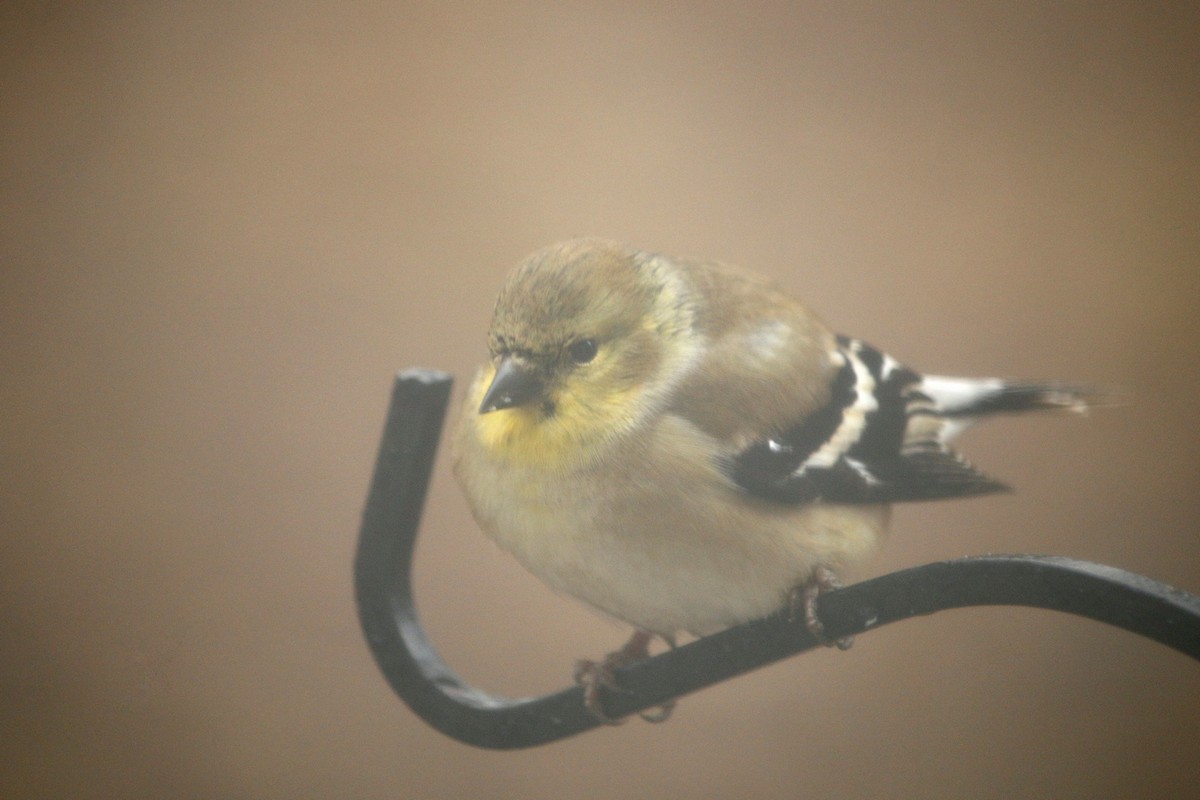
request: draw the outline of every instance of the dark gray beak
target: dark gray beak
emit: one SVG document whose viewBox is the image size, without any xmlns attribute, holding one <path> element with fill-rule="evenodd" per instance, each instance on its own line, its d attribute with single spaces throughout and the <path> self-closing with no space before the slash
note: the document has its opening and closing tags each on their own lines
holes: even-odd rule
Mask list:
<svg viewBox="0 0 1200 800">
<path fill-rule="evenodd" d="M 493 380 L 484 397 L 478 412 L 483 414 L 528 404 L 541 398 L 545 387 L 533 368 L 527 363 L 512 356 L 506 356 L 500 361 Z"/>
</svg>

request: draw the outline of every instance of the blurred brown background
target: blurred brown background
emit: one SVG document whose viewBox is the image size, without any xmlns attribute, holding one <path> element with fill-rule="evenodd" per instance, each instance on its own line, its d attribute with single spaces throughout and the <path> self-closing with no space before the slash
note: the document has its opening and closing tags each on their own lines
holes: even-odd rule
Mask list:
<svg viewBox="0 0 1200 800">
<path fill-rule="evenodd" d="M 1200 26 L 1194 4 L 964 4 L 878 5 L 384 4 L 6 4 L 0 15 L 2 149 L 0 547 L 0 796 L 93 798 L 1045 797 L 1068 798 L 1192 796 L 1200 780 L 1200 665 L 1166 648 L 1091 622 L 1027 609 L 973 609 L 916 620 L 862 636 L 852 652 L 817 651 L 685 699 L 669 725 L 627 724 L 528 752 L 496 753 L 464 747 L 430 730 L 389 693 L 359 633 L 349 577 L 356 533 L 394 371 L 433 365 L 465 378 L 479 359 L 493 296 L 506 270 L 533 248 L 588 232 L 667 252 L 725 259 L 775 275 L 833 323 L 930 372 L 1067 378 L 1133 388 L 1134 403 L 1086 418 L 1017 419 L 973 432 L 963 446 L 976 463 L 1017 486 L 1015 495 L 900 509 L 889 546 L 859 577 L 964 554 L 1038 551 L 1106 562 L 1200 593 L 1198 384 L 1200 273 Z M 436 474 L 416 565 L 421 610 L 444 657 L 474 683 L 506 695 L 541 693 L 566 685 L 573 658 L 611 650 L 627 632 L 548 592 L 477 533 L 443 459 Z"/>
</svg>

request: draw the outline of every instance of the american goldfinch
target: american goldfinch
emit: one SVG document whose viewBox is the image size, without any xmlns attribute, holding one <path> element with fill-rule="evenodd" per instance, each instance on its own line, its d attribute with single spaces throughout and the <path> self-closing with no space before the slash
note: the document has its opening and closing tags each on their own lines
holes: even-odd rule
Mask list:
<svg viewBox="0 0 1200 800">
<path fill-rule="evenodd" d="M 629 643 L 600 662 L 582 662 L 577 671 L 589 709 L 604 719 L 599 694 L 618 666 L 645 656 L 653 635 L 673 644 L 678 631 L 701 635 L 800 605 L 810 630 L 821 635 L 816 595 L 836 585 L 837 570 L 872 553 L 888 527 L 890 503 L 986 494 L 1006 488 L 963 461 L 946 443 L 976 418 L 1000 412 L 1086 408 L 1090 392 L 1070 385 L 923 376 L 860 340 L 835 335 L 802 304 L 762 277 L 720 264 L 641 251 L 587 237 L 557 244 L 533 254 L 514 270 L 499 293 L 488 337 L 490 356 L 470 385 L 455 438 L 455 472 L 482 530 L 549 586 L 635 628 Z"/>
</svg>

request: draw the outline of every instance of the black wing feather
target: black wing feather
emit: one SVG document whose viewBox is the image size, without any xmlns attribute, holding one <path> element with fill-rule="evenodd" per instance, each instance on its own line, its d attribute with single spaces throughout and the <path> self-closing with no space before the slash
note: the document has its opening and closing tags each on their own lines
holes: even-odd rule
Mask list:
<svg viewBox="0 0 1200 800">
<path fill-rule="evenodd" d="M 838 344 L 844 363 L 836 375 L 828 403 L 799 424 L 744 449 L 727 466 L 733 482 L 752 495 L 789 505 L 820 501 L 848 504 L 872 504 L 960 497 L 1004 491 L 1008 487 L 984 475 L 944 445 L 934 440 L 907 441 L 909 416 L 930 413 L 930 400 L 919 392 L 921 376 L 857 340 L 839 337 Z"/>
</svg>

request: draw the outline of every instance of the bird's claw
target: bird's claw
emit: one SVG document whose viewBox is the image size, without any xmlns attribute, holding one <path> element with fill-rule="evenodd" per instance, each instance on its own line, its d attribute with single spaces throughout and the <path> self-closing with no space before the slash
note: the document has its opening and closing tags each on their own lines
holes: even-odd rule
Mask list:
<svg viewBox="0 0 1200 800">
<path fill-rule="evenodd" d="M 618 666 L 610 659 L 617 653 L 610 653 L 603 661 L 597 661 L 586 659 L 578 660 L 575 665 L 574 674 L 574 681 L 584 689 L 584 706 L 593 717 L 608 725 L 623 725 L 624 719 L 610 717 L 603 708 L 601 697 L 604 689 L 625 692 L 615 681 L 614 669 Z"/>
<path fill-rule="evenodd" d="M 676 700 L 672 699 L 660 705 L 653 711 L 645 711 L 639 712 L 639 717 L 649 723 L 657 724 L 667 721 L 670 717 L 676 705 Z"/>
<path fill-rule="evenodd" d="M 610 717 L 603 708 L 602 697 L 604 690 L 629 692 L 618 685 L 614 672 L 619 668 L 649 657 L 649 644 L 654 634 L 640 630 L 635 632 L 628 642 L 619 649 L 608 654 L 600 661 L 584 659 L 575 662 L 574 679 L 584 690 L 584 706 L 591 715 L 606 725 L 620 725 L 625 719 Z M 638 712 L 642 719 L 652 723 L 664 722 L 669 718 L 676 702 L 672 700 L 661 705 L 654 712 Z M 670 647 L 675 647 L 673 638 L 663 637 Z"/>
<path fill-rule="evenodd" d="M 814 572 L 810 581 L 802 586 L 794 588 L 789 595 L 789 619 L 794 620 L 802 614 L 806 629 L 819 641 L 826 646 L 834 646 L 843 651 L 850 649 L 854 641 L 853 635 L 832 640 L 826 636 L 825 628 L 818 615 L 818 599 L 822 593 L 842 588 L 842 584 L 835 573 L 827 567 L 819 566 Z"/>
</svg>

